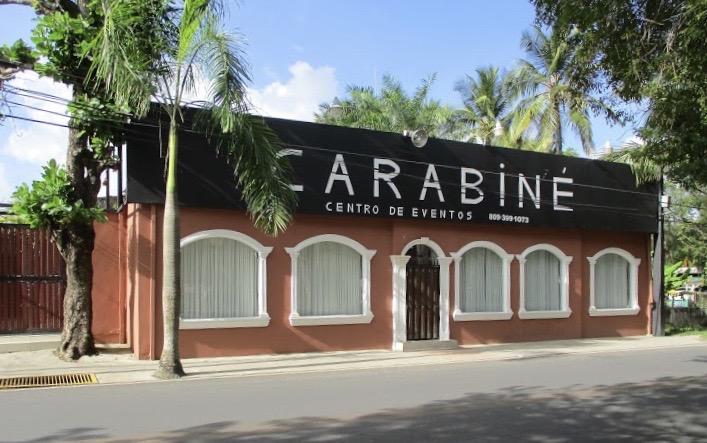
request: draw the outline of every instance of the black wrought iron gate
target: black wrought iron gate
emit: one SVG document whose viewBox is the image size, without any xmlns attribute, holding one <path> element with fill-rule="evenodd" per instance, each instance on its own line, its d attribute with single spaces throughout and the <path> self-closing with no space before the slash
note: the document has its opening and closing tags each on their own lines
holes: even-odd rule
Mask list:
<svg viewBox="0 0 707 443">
<path fill-rule="evenodd" d="M 406 316 L 407 340 L 432 340 L 439 339 L 439 266 L 435 257 L 418 250 L 410 254 L 411 258 L 406 268 L 407 278 L 407 292 L 406 297 L 407 309 Z"/>
<path fill-rule="evenodd" d="M 40 332 L 61 331 L 63 316 L 63 298 L 66 285 L 65 266 L 62 258 L 47 232 L 34 230 L 25 225 L 0 224 L 0 333 L 21 332 Z"/>
</svg>

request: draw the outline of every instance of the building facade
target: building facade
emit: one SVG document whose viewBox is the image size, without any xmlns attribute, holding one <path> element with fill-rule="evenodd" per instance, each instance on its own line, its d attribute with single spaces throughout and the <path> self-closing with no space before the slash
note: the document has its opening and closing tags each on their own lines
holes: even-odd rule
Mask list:
<svg viewBox="0 0 707 443">
<path fill-rule="evenodd" d="M 403 135 L 268 118 L 293 166 L 292 183 L 300 202 L 292 226 L 276 238 L 258 232 L 244 210 L 230 170 L 205 139 L 191 132 L 181 135 L 180 176 L 182 271 L 182 314 L 180 324 L 180 350 L 183 358 L 272 353 L 369 349 L 405 350 L 433 345 L 446 346 L 647 334 L 650 329 L 651 284 L 650 265 L 651 235 L 657 228 L 657 187 L 637 185 L 627 165 L 433 139 L 418 149 Z M 161 288 L 162 170 L 159 128 L 143 129 L 127 143 L 127 205 L 105 225 L 97 227 L 95 328 L 98 340 L 128 342 L 140 358 L 159 358 L 162 338 Z"/>
</svg>

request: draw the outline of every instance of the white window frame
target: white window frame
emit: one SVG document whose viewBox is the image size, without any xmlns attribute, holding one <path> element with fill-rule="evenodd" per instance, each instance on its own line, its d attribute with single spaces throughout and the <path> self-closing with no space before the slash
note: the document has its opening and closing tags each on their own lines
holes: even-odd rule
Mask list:
<svg viewBox="0 0 707 443">
<path fill-rule="evenodd" d="M 635 257 L 628 252 L 619 248 L 612 247 L 601 250 L 593 256 L 587 258 L 590 265 L 590 299 L 589 316 L 629 316 L 638 314 L 640 310 L 638 303 L 638 269 L 641 259 Z M 598 259 L 607 254 L 617 254 L 629 262 L 629 289 L 630 307 L 624 308 L 606 308 L 600 309 L 595 307 L 595 269 Z"/>
<path fill-rule="evenodd" d="M 454 261 L 455 279 L 455 308 L 453 312 L 453 319 L 456 321 L 481 321 L 508 320 L 512 318 L 513 314 L 511 307 L 510 276 L 510 271 L 511 263 L 514 257 L 512 254 L 508 254 L 503 248 L 494 243 L 486 241 L 475 241 L 466 245 L 457 252 L 450 254 Z M 502 273 L 502 311 L 496 312 L 465 312 L 460 309 L 461 299 L 461 262 L 465 253 L 474 248 L 484 248 L 490 250 L 500 257 L 503 262 Z"/>
<path fill-rule="evenodd" d="M 267 312 L 267 267 L 266 260 L 268 255 L 272 251 L 272 247 L 266 247 L 247 235 L 236 231 L 220 229 L 201 231 L 184 237 L 180 243 L 180 248 L 200 240 L 215 238 L 223 238 L 240 242 L 254 250 L 258 255 L 257 297 L 258 301 L 258 315 L 253 317 L 187 319 L 180 318 L 180 329 L 203 329 L 234 328 L 265 327 L 269 325 L 270 317 Z"/>
<path fill-rule="evenodd" d="M 324 234 L 309 238 L 290 248 L 284 248 L 291 257 L 291 312 L 289 319 L 292 326 L 340 325 L 349 324 L 366 324 L 372 322 L 373 314 L 371 310 L 371 291 L 370 262 L 377 251 L 367 249 L 360 243 L 347 237 L 335 234 Z M 303 249 L 320 242 L 333 242 L 342 244 L 349 247 L 358 253 L 362 259 L 362 313 L 351 315 L 327 315 L 301 316 L 298 312 L 298 297 L 297 290 L 298 268 L 297 264 L 299 255 Z"/>
<path fill-rule="evenodd" d="M 569 306 L 569 266 L 573 258 L 564 254 L 559 248 L 549 244 L 537 244 L 526 249 L 523 253 L 516 256 L 520 264 L 520 305 L 518 313 L 519 318 L 524 319 L 549 319 L 568 318 L 572 312 Z M 525 265 L 528 255 L 539 250 L 543 250 L 551 253 L 560 260 L 561 267 L 560 271 L 561 287 L 560 302 L 561 310 L 532 311 L 525 310 L 525 301 L 526 297 L 525 290 Z"/>
</svg>

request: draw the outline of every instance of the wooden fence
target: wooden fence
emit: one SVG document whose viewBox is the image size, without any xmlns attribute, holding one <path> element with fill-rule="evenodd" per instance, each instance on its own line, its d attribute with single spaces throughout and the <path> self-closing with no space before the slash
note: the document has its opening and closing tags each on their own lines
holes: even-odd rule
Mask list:
<svg viewBox="0 0 707 443">
<path fill-rule="evenodd" d="M 65 264 L 56 246 L 51 240 L 48 232 L 33 230 L 26 225 L 0 224 L 0 333 L 35 332 L 52 332 L 61 330 L 63 318 L 63 298 L 66 286 Z"/>
</svg>

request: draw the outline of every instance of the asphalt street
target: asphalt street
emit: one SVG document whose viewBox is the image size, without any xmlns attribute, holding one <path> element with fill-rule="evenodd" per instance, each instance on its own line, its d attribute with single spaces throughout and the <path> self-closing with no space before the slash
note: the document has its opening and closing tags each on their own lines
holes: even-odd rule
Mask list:
<svg viewBox="0 0 707 443">
<path fill-rule="evenodd" d="M 0 441 L 19 442 L 70 441 L 207 441 L 600 441 L 657 441 L 676 442 L 707 441 L 707 346 L 584 355 L 547 356 L 507 361 L 489 361 L 349 371 L 126 384 L 0 391 Z"/>
</svg>

